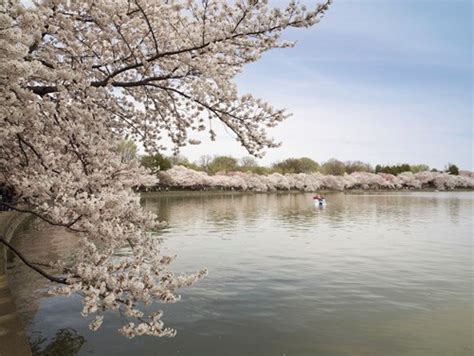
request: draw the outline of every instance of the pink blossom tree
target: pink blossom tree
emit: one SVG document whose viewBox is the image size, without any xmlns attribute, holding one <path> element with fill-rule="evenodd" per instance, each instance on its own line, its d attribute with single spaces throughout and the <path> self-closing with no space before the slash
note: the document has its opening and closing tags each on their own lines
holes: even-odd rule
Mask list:
<svg viewBox="0 0 474 356">
<path fill-rule="evenodd" d="M 89 326 L 95 330 L 101 325 L 105 311 L 118 309 L 129 318 L 119 331 L 130 338 L 139 335 L 174 336 L 175 330 L 163 326 L 160 311 L 146 316 L 140 306 L 158 301 L 169 303 L 179 300 L 178 288 L 190 285 L 206 274 L 205 269 L 190 275 L 175 275 L 167 268 L 173 257 L 163 255 L 152 231 L 159 226 L 155 215 L 141 208 L 138 195 L 133 192 L 132 187 L 153 185 L 157 180 L 134 159 L 122 160 L 116 147 L 125 138 L 140 142 L 151 155 L 163 147 L 164 137 L 168 137 L 176 149 L 185 145 L 200 143 L 192 136 L 194 132 L 207 131 L 214 140 L 213 122 L 222 122 L 250 153 L 259 156 L 265 149 L 278 146 L 266 133 L 266 128 L 273 127 L 288 116 L 286 112 L 248 94 L 239 96 L 233 79 L 245 64 L 258 60 L 264 52 L 276 48 L 292 47 L 292 43 L 280 41 L 282 31 L 290 27 L 308 27 L 317 23 L 328 7 L 330 0 L 309 9 L 292 1 L 284 8 L 272 8 L 265 1 L 241 0 L 226 2 L 222 0 L 138 0 L 94 1 L 38 0 L 32 4 L 11 0 L 0 4 L 0 94 L 0 182 L 14 190 L 18 204 L 9 208 L 33 214 L 44 221 L 76 232 L 81 244 L 72 263 L 58 262 L 59 275 L 55 276 L 29 264 L 44 276 L 61 285 L 54 292 L 67 295 L 75 293 L 83 297 L 83 315 L 95 314 L 96 318 Z M 114 252 L 126 245 L 131 250 L 128 258 L 115 258 Z M 205 176 L 182 171 L 183 180 L 192 179 L 203 180 Z M 1 242 L 28 261 L 2 238 Z"/>
<path fill-rule="evenodd" d="M 457 176 L 442 172 L 431 172 L 427 171 L 414 174 L 410 172 L 405 172 L 396 176 L 384 173 L 356 172 L 343 175 L 323 175 L 318 172 L 314 173 L 283 174 L 275 173 L 268 175 L 260 175 L 244 172 L 229 172 L 211 176 L 204 172 L 198 172 L 182 166 L 176 166 L 168 170 L 160 173 L 160 184 L 173 188 L 187 188 L 191 187 L 208 188 L 216 188 L 248 191 L 265 192 L 283 190 L 288 190 L 314 192 L 321 189 L 338 190 L 360 189 L 364 190 L 389 189 L 420 189 L 425 188 L 442 190 L 474 188 L 474 177 L 468 176 Z"/>
</svg>

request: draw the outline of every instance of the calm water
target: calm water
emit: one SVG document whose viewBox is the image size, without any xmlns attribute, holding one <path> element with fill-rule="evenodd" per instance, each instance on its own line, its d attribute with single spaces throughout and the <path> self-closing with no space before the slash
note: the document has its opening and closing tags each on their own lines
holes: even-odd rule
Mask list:
<svg viewBox="0 0 474 356">
<path fill-rule="evenodd" d="M 182 302 L 162 307 L 168 325 L 179 329 L 175 339 L 141 337 L 129 340 L 117 334 L 120 317 L 111 313 L 97 333 L 90 332 L 87 327 L 88 320 L 80 317 L 81 304 L 79 298 L 47 297 L 45 293 L 46 283 L 15 261 L 11 261 L 10 275 L 29 334 L 36 350 L 44 355 L 288 355 L 473 355 L 473 222 L 474 192 L 454 193 L 333 194 L 328 197 L 326 209 L 314 209 L 310 194 L 214 195 L 145 195 L 142 203 L 170 224 L 162 233 L 165 249 L 179 254 L 173 270 L 192 272 L 204 266 L 209 268 L 209 276 L 197 285 L 182 292 Z M 49 228 L 39 230 L 33 225 L 14 242 L 29 253 L 46 258 L 56 258 L 70 252 L 73 237 L 60 230 Z"/>
</svg>

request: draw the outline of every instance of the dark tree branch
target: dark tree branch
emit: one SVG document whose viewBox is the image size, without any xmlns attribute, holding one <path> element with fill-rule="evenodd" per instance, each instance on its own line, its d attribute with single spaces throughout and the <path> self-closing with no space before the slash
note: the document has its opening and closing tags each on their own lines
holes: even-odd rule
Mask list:
<svg viewBox="0 0 474 356">
<path fill-rule="evenodd" d="M 135 3 L 142 14 L 146 22 L 153 39 L 154 44 L 156 52 L 157 55 L 159 53 L 159 49 L 157 40 L 154 33 L 153 28 L 148 18 L 148 17 L 143 9 L 139 4 L 137 0 L 135 0 Z"/>
<path fill-rule="evenodd" d="M 37 272 L 44 277 L 49 280 L 57 283 L 64 284 L 68 285 L 67 279 L 63 277 L 58 277 L 54 276 L 43 270 L 27 260 L 25 256 L 15 248 L 1 235 L 0 236 L 0 242 L 4 245 L 11 251 L 20 258 L 21 261 L 30 268 Z"/>
<path fill-rule="evenodd" d="M 19 146 L 21 150 L 24 157 L 26 163 L 25 166 L 28 166 L 29 164 L 28 156 L 27 155 L 23 147 L 23 146 L 22 142 L 18 136 L 17 137 L 19 144 Z"/>
<path fill-rule="evenodd" d="M 58 90 L 57 86 L 28 86 L 27 88 L 33 92 L 38 95 L 43 96 L 48 94 L 57 92 Z"/>
<path fill-rule="evenodd" d="M 72 227 L 77 221 L 79 221 L 82 216 L 80 216 L 71 222 L 67 224 L 58 223 L 51 220 L 32 210 L 28 210 L 19 208 L 10 204 L 4 202 L 0 202 L 0 205 L 2 205 L 12 210 L 14 210 L 23 213 L 28 213 L 33 215 L 37 217 L 51 225 L 56 226 L 65 227 L 72 231 L 80 233 L 87 232 L 84 230 L 79 230 Z"/>
<path fill-rule="evenodd" d="M 133 87 L 142 86 L 150 82 L 157 81 L 161 81 L 173 79 L 181 79 L 188 75 L 193 74 L 190 72 L 182 75 L 173 75 L 173 73 L 165 75 L 145 78 L 141 80 L 128 82 L 114 81 L 109 84 L 115 87 Z M 27 86 L 28 89 L 41 96 L 48 94 L 58 92 L 58 86 Z M 107 85 L 108 81 L 107 77 L 106 79 L 99 81 L 94 81 L 89 84 L 93 87 L 103 87 Z"/>
<path fill-rule="evenodd" d="M 20 143 L 22 142 L 23 143 L 33 151 L 33 152 L 40 161 L 41 164 L 44 169 L 46 170 L 50 169 L 44 164 L 44 161 L 42 157 L 34 147 L 33 145 L 28 142 L 23 138 L 21 136 L 18 132 L 16 135 Z M 57 174 L 59 174 L 59 171 L 52 169 L 53 172 Z"/>
</svg>

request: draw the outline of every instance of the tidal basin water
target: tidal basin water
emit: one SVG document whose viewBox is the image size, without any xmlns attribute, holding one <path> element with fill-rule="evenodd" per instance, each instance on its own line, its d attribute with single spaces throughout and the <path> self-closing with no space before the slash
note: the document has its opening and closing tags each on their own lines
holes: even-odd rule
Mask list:
<svg viewBox="0 0 474 356">
<path fill-rule="evenodd" d="M 122 318 L 116 314 L 107 315 L 101 328 L 95 333 L 88 330 L 89 318 L 80 317 L 81 303 L 78 297 L 48 297 L 45 292 L 48 285 L 33 272 L 29 271 L 14 257 L 10 262 L 10 279 L 36 355 L 256 355 L 473 355 L 473 192 L 412 192 L 414 193 L 328 194 L 325 209 L 314 208 L 310 194 L 151 194 L 143 196 L 143 205 L 168 221 L 169 226 L 160 233 L 165 251 L 179 254 L 173 265 L 174 271 L 193 272 L 204 266 L 209 268 L 209 276 L 193 287 L 182 290 L 182 302 L 152 308 L 165 310 L 164 321 L 179 331 L 174 339 L 142 337 L 129 340 L 116 333 Z M 66 256 L 72 249 L 74 237 L 61 230 L 49 227 L 38 229 L 34 224 L 13 241 L 28 254 L 46 259 Z"/>
</svg>

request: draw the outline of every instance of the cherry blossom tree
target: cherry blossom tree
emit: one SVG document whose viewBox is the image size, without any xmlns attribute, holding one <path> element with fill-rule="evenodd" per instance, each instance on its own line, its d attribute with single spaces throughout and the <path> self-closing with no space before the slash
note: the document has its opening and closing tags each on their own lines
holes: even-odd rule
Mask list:
<svg viewBox="0 0 474 356">
<path fill-rule="evenodd" d="M 426 171 L 413 174 L 412 172 L 404 172 L 396 176 L 385 173 L 355 172 L 343 175 L 323 175 L 319 172 L 313 173 L 285 174 L 275 173 L 268 175 L 260 175 L 244 172 L 233 172 L 217 174 L 211 176 L 204 172 L 200 172 L 181 166 L 176 166 L 168 170 L 160 173 L 160 184 L 170 188 L 217 189 L 225 189 L 262 192 L 280 191 L 289 191 L 287 190 L 313 192 L 323 189 L 340 191 L 354 189 L 368 190 L 385 189 L 421 189 L 425 188 L 441 190 L 464 189 L 474 189 L 474 177 L 467 175 L 457 176 L 442 172 L 432 172 Z"/>
<path fill-rule="evenodd" d="M 122 159 L 117 148 L 124 139 L 140 142 L 150 155 L 165 148 L 166 136 L 176 150 L 185 145 L 199 143 L 194 132 L 206 131 L 215 140 L 214 124 L 223 123 L 252 155 L 260 156 L 264 150 L 279 145 L 266 135 L 266 129 L 274 126 L 287 117 L 287 113 L 249 94 L 239 95 L 233 79 L 246 64 L 258 60 L 264 52 L 276 48 L 292 47 L 293 43 L 280 41 L 282 31 L 290 27 L 308 27 L 316 24 L 327 10 L 330 0 L 309 9 L 292 1 L 285 8 L 273 8 L 264 0 L 241 0 L 226 2 L 222 0 L 88 0 L 84 1 L 50 0 L 27 2 L 8 0 L 0 3 L 0 181 L 15 192 L 17 204 L 9 208 L 32 214 L 46 222 L 76 232 L 82 247 L 76 251 L 72 264 L 58 261 L 59 275 L 55 276 L 29 263 L 31 267 L 59 285 L 53 292 L 66 295 L 76 293 L 83 297 L 83 315 L 96 314 L 96 319 L 89 325 L 93 330 L 100 328 L 105 311 L 118 310 L 129 319 L 119 331 L 130 338 L 139 335 L 174 336 L 175 330 L 163 326 L 161 312 L 145 315 L 143 305 L 158 301 L 169 303 L 179 300 L 178 288 L 191 285 L 206 274 L 205 269 L 189 275 L 175 275 L 167 267 L 174 257 L 163 255 L 153 230 L 160 226 L 155 215 L 142 209 L 132 187 L 154 185 L 158 181 L 134 159 Z M 217 184 L 204 174 L 187 172 L 188 178 L 198 184 Z M 116 258 L 114 252 L 128 245 L 130 257 Z M 1 241 L 28 263 L 28 259 L 1 237 Z M 173 184 L 184 185 L 177 175 Z M 226 177 L 228 187 L 233 180 Z"/>
</svg>

